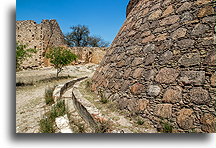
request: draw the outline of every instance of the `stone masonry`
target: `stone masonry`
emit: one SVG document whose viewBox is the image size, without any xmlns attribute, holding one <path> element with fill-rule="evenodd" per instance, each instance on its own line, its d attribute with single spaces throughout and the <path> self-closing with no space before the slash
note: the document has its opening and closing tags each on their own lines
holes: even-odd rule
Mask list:
<svg viewBox="0 0 216 148">
<path fill-rule="evenodd" d="M 92 90 L 97 92 L 101 91 L 109 99 L 118 103 L 121 109 L 129 110 L 133 114 L 139 115 L 149 120 L 155 128 L 161 127 L 161 123 L 166 122 L 170 124 L 173 128 L 173 132 L 181 133 L 190 132 L 212 133 L 215 132 L 215 75 L 216 67 L 215 58 L 215 14 L 212 0 L 131 0 L 128 6 L 126 20 L 94 75 L 92 79 Z"/>
<path fill-rule="evenodd" d="M 78 59 L 77 62 L 78 64 L 93 63 L 98 64 L 100 63 L 108 48 L 104 47 L 67 47 L 66 42 L 65 44 L 64 36 L 56 20 L 44 20 L 39 24 L 38 25 L 35 21 L 29 20 L 25 20 L 27 21 L 17 21 L 16 24 L 16 41 L 20 43 L 28 46 L 28 48 L 32 48 L 37 49 L 37 53 L 32 56 L 32 57 L 25 61 L 22 65 L 23 68 L 36 68 L 46 66 L 50 66 L 50 61 L 43 57 L 48 50 L 50 48 L 48 47 L 59 46 L 66 48 L 69 48 L 74 54 L 78 55 Z"/>
<path fill-rule="evenodd" d="M 33 55 L 33 57 L 28 60 L 24 62 L 22 66 L 26 68 L 29 67 L 38 67 L 46 65 L 46 59 L 44 59 L 44 55 L 48 47 L 65 45 L 64 37 L 62 32 L 56 20 L 44 20 L 39 24 L 38 25 L 35 21 L 29 20 L 25 20 L 27 21 L 16 21 L 16 41 L 22 44 L 24 44 L 28 46 L 28 48 L 33 48 L 37 49 L 37 53 Z"/>
<path fill-rule="evenodd" d="M 71 52 L 72 52 L 78 56 L 78 61 L 77 59 L 78 64 L 82 64 L 89 63 L 99 64 L 103 58 L 106 52 L 109 48 L 107 47 L 70 47 Z"/>
</svg>

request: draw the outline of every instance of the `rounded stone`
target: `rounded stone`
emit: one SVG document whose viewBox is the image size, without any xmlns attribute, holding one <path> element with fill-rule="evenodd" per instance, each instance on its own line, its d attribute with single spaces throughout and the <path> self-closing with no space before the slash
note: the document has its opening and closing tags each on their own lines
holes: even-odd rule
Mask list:
<svg viewBox="0 0 216 148">
<path fill-rule="evenodd" d="M 190 101 L 196 104 L 201 105 L 205 105 L 209 103 L 210 101 L 210 99 L 208 91 L 200 87 L 196 88 L 194 88 L 190 90 Z"/>
<path fill-rule="evenodd" d="M 161 88 L 157 85 L 150 85 L 148 88 L 148 92 L 147 92 L 149 96 L 154 96 L 154 97 L 159 95 L 161 91 Z"/>
</svg>

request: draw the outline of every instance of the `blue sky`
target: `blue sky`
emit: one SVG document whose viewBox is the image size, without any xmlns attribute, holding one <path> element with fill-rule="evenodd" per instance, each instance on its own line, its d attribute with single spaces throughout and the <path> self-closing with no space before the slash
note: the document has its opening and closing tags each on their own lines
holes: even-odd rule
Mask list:
<svg viewBox="0 0 216 148">
<path fill-rule="evenodd" d="M 39 23 L 44 19 L 56 19 L 62 30 L 64 34 L 70 31 L 69 27 L 74 26 L 79 24 L 88 26 L 91 32 L 91 35 L 96 35 L 101 37 L 105 40 L 111 42 L 115 37 L 126 18 L 126 7 L 129 1 L 130 0 L 16 0 L 16 20 L 34 20 Z"/>
</svg>

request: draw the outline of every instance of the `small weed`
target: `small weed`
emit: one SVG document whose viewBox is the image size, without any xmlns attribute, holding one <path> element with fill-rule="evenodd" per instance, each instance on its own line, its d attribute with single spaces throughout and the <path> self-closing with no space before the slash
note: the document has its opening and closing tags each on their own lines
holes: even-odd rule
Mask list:
<svg viewBox="0 0 216 148">
<path fill-rule="evenodd" d="M 56 103 L 46 115 L 47 115 L 46 117 L 40 120 L 40 132 L 43 133 L 53 133 L 55 132 L 54 127 L 55 118 L 57 118 L 57 117 L 65 115 L 67 113 L 65 105 L 65 102 L 64 101 L 60 101 Z"/>
<path fill-rule="evenodd" d="M 54 127 L 54 122 L 49 118 L 45 118 L 40 120 L 40 125 L 39 123 L 40 127 L 40 132 L 43 133 L 54 133 L 55 132 Z"/>
<path fill-rule="evenodd" d="M 98 130 L 95 132 L 100 133 L 104 133 L 108 132 L 111 126 L 109 122 L 110 121 L 102 121 L 104 122 L 100 122 L 99 125 Z"/>
<path fill-rule="evenodd" d="M 163 124 L 163 133 L 172 133 L 173 128 L 171 124 L 167 122 Z"/>
<path fill-rule="evenodd" d="M 45 94 L 44 98 L 45 98 L 46 105 L 50 105 L 54 103 L 53 93 L 54 89 L 54 86 L 53 88 L 49 88 L 45 90 Z"/>
<path fill-rule="evenodd" d="M 138 126 L 139 125 L 143 125 L 144 123 L 144 121 L 143 120 L 139 118 L 137 121 Z"/>
<path fill-rule="evenodd" d="M 109 102 L 108 99 L 104 98 L 101 98 L 100 102 L 103 104 L 105 104 Z"/>
<path fill-rule="evenodd" d="M 78 133 L 84 133 L 85 130 L 83 129 L 85 129 L 83 124 L 79 124 L 75 125 L 78 127 Z"/>
<path fill-rule="evenodd" d="M 86 88 L 89 88 L 87 89 L 91 88 L 92 83 L 91 80 L 87 80 L 86 83 Z"/>
<path fill-rule="evenodd" d="M 100 98 L 100 102 L 103 104 L 106 104 L 110 101 L 103 95 L 102 91 L 99 91 Z"/>
<path fill-rule="evenodd" d="M 66 110 L 65 103 L 64 101 L 59 101 L 58 103 L 57 101 L 57 105 L 56 103 L 52 108 L 50 112 L 50 118 L 56 120 L 54 119 L 60 116 L 62 116 L 66 114 Z"/>
<path fill-rule="evenodd" d="M 196 131 L 193 127 L 193 129 L 188 130 L 188 133 L 196 133 Z"/>
</svg>

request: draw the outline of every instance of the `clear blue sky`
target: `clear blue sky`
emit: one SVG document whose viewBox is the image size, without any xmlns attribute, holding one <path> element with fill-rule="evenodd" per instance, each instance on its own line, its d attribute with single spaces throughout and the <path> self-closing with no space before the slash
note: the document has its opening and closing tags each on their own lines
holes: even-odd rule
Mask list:
<svg viewBox="0 0 216 148">
<path fill-rule="evenodd" d="M 111 42 L 115 37 L 126 18 L 126 7 L 129 1 L 130 0 L 16 0 L 16 20 L 34 20 L 39 23 L 44 19 L 56 19 L 62 30 L 64 34 L 70 31 L 69 27 L 74 26 L 79 24 L 88 26 L 91 32 L 91 35 L 96 35 L 101 37 L 105 40 Z"/>
</svg>

